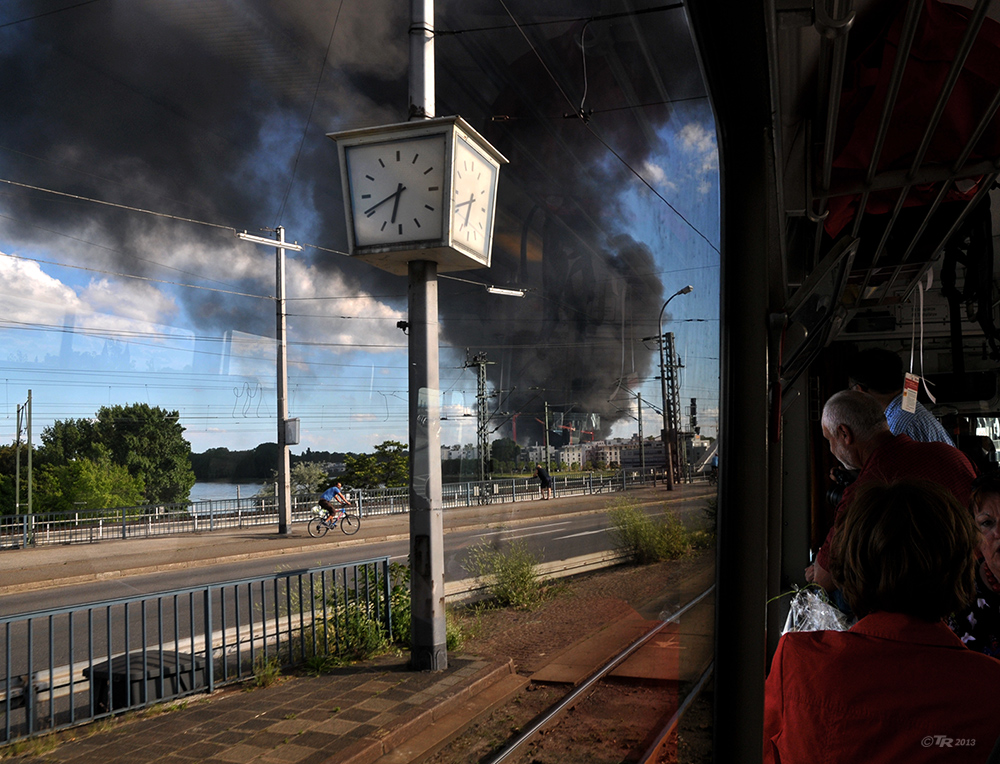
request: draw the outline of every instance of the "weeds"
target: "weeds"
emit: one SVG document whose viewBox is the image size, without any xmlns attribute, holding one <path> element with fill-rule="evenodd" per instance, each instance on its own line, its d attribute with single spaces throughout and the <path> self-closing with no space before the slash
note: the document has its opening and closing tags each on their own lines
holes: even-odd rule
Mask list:
<svg viewBox="0 0 1000 764">
<path fill-rule="evenodd" d="M 611 525 L 610 532 L 618 548 L 624 551 L 633 562 L 643 564 L 675 559 L 684 555 L 690 548 L 688 535 L 678 517 L 668 509 L 662 518 L 656 519 L 649 517 L 632 499 L 618 499 L 610 508 L 608 514 Z"/>
<path fill-rule="evenodd" d="M 522 540 L 510 541 L 505 551 L 492 544 L 484 543 L 471 547 L 463 566 L 480 584 L 484 585 L 495 606 L 529 609 L 537 604 L 542 598 L 543 588 L 537 569 L 539 561 L 538 555 L 530 551 Z"/>
<path fill-rule="evenodd" d="M 281 673 L 281 668 L 279 660 L 276 656 L 267 656 L 262 652 L 257 654 L 254 660 L 253 670 L 254 676 L 252 686 L 257 688 L 268 687 L 274 684 L 280 679 Z"/>
</svg>

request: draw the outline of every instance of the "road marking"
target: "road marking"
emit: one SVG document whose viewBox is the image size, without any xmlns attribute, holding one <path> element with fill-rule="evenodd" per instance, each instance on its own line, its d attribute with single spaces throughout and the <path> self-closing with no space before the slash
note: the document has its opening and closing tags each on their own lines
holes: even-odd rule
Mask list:
<svg viewBox="0 0 1000 764">
<path fill-rule="evenodd" d="M 565 536 L 559 537 L 554 540 L 559 540 L 568 539 L 585 536 L 598 534 L 607 532 L 607 529 L 600 529 L 586 532 L 582 532 Z"/>
<path fill-rule="evenodd" d="M 473 534 L 477 537 L 481 537 L 515 532 L 507 528 L 500 528 L 500 529 L 488 531 L 483 533 Z M 534 526 L 532 528 L 550 528 L 548 527 L 557 528 L 571 524 L 570 520 L 561 522 Z M 555 531 L 547 531 L 550 532 L 557 532 Z"/>
</svg>

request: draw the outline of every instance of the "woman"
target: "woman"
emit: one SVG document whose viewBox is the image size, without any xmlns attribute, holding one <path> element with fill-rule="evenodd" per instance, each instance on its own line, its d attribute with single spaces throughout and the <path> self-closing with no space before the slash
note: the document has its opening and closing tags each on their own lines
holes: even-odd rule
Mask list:
<svg viewBox="0 0 1000 764">
<path fill-rule="evenodd" d="M 967 649 L 942 619 L 969 602 L 974 591 L 976 529 L 968 512 L 944 489 L 928 482 L 863 485 L 839 519 L 831 572 L 859 620 L 850 630 L 788 633 L 779 640 L 765 688 L 764 762 L 908 762 L 985 762 L 1000 732 L 1000 662 Z"/>
<path fill-rule="evenodd" d="M 949 625 L 970 649 L 1000 659 L 1000 470 L 995 468 L 976 479 L 972 484 L 971 505 L 972 516 L 982 535 L 979 546 L 980 561 L 977 567 L 976 583 L 976 595 L 972 605 L 949 620 Z"/>
</svg>

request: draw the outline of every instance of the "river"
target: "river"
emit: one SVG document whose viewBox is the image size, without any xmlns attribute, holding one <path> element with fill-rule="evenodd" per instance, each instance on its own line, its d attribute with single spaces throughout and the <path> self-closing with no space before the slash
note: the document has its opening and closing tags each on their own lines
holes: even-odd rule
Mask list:
<svg viewBox="0 0 1000 764">
<path fill-rule="evenodd" d="M 257 494 L 262 486 L 262 482 L 243 482 L 239 483 L 208 481 L 200 481 L 195 483 L 190 493 L 190 501 L 194 502 L 212 500 L 219 500 L 243 498 L 250 498 Z"/>
</svg>

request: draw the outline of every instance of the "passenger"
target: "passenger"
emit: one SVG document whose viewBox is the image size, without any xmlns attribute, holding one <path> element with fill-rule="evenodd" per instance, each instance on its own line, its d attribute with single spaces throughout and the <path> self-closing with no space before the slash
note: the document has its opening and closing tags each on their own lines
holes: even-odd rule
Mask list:
<svg viewBox="0 0 1000 764">
<path fill-rule="evenodd" d="M 882 406 L 890 431 L 894 434 L 905 434 L 917 441 L 928 442 L 938 442 L 955 445 L 944 427 L 921 403 L 917 402 L 915 411 L 910 413 L 902 409 L 902 397 L 904 378 L 903 366 L 899 355 L 884 348 L 870 348 L 858 353 L 848 365 L 849 388 L 859 390 L 872 396 Z"/>
<path fill-rule="evenodd" d="M 996 448 L 991 438 L 984 435 L 978 435 L 973 432 L 972 425 L 968 417 L 956 414 L 950 414 L 942 418 L 942 424 L 950 433 L 955 446 L 967 456 L 976 468 L 980 475 L 984 474 L 995 466 Z"/>
<path fill-rule="evenodd" d="M 1000 662 L 965 648 L 942 619 L 973 597 L 974 555 L 977 533 L 969 513 L 943 487 L 925 482 L 882 484 L 868 482 L 855 491 L 851 503 L 839 517 L 833 568 L 835 577 L 860 621 L 847 631 L 790 632 L 780 638 L 766 683 L 764 713 L 764 762 L 864 762 L 868 764 L 941 762 L 960 764 L 985 761 L 1000 734 Z"/>
<path fill-rule="evenodd" d="M 974 481 L 972 490 L 971 515 L 981 533 L 976 580 L 976 597 L 969 607 L 949 619 L 949 624 L 953 630 L 970 649 L 1000 659 L 1000 472 L 995 468 Z"/>
<path fill-rule="evenodd" d="M 864 392 L 846 390 L 836 393 L 827 402 L 822 413 L 822 430 L 834 456 L 849 470 L 860 470 L 857 479 L 845 488 L 837 510 L 838 516 L 862 484 L 873 481 L 889 483 L 905 479 L 922 479 L 931 481 L 947 488 L 964 507 L 968 505 L 972 480 L 976 477 L 975 470 L 964 455 L 953 447 L 942 443 L 925 443 L 914 441 L 905 434 L 893 435 L 890 431 L 881 407 L 874 398 Z M 829 546 L 835 531 L 831 528 L 815 562 L 806 571 L 806 581 L 818 583 L 829 591 L 835 588 L 829 573 Z"/>
</svg>

